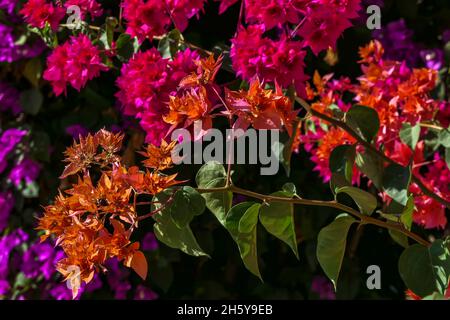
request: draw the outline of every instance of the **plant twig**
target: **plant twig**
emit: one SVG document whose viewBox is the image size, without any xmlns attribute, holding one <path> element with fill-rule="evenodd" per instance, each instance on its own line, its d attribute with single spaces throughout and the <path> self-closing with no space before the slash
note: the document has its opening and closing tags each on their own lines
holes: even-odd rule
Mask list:
<svg viewBox="0 0 450 320">
<path fill-rule="evenodd" d="M 361 220 L 361 225 L 368 224 L 375 225 L 387 229 L 397 231 L 405 235 L 419 243 L 425 246 L 430 246 L 429 242 L 418 235 L 406 229 L 400 224 L 385 222 L 363 214 L 352 208 L 337 202 L 338 201 L 329 201 L 315 200 L 292 198 L 265 195 L 240 188 L 232 184 L 231 186 L 227 187 L 204 189 L 196 189 L 200 193 L 209 193 L 230 191 L 234 193 L 261 200 L 264 202 L 279 202 L 295 204 L 307 206 L 324 207 L 328 207 L 340 210 L 352 215 Z"/>
<path fill-rule="evenodd" d="M 375 154 L 385 162 L 391 164 L 398 164 L 375 147 L 370 143 L 366 141 L 350 127 L 344 122 L 340 120 L 331 117 L 318 111 L 311 108 L 307 102 L 300 98 L 296 96 L 296 101 L 300 103 L 310 114 L 314 116 L 330 123 L 342 129 L 348 133 L 367 149 L 371 151 Z M 424 194 L 444 205 L 448 208 L 450 208 L 450 202 L 436 194 L 432 191 L 422 182 L 421 178 L 413 173 L 412 176 L 412 182 L 416 184 L 421 190 Z"/>
</svg>

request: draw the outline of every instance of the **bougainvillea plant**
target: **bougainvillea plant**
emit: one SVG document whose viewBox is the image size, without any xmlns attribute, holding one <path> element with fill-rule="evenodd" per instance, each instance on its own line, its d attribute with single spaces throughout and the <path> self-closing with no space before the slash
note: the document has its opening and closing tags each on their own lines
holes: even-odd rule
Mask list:
<svg viewBox="0 0 450 320">
<path fill-rule="evenodd" d="M 383 229 L 403 251 L 398 260 L 398 271 L 410 299 L 450 299 L 450 239 L 447 232 L 447 216 L 450 205 L 450 120 L 447 79 L 439 71 L 444 65 L 438 51 L 426 50 L 414 59 L 395 55 L 400 51 L 388 46 L 399 45 L 392 31 L 359 47 L 359 74 L 357 78 L 321 73 L 307 61 L 320 56 L 329 62 L 337 57 L 337 41 L 360 17 L 366 1 L 306 0 L 220 0 L 219 13 L 225 15 L 230 8 L 239 9 L 238 24 L 228 46 L 206 50 L 185 39 L 183 34 L 192 19 L 199 19 L 209 9 L 207 0 L 185 1 L 123 0 L 115 10 L 104 10 L 96 0 L 70 1 L 28 0 L 18 13 L 28 25 L 28 30 L 43 39 L 35 47 L 47 45 L 50 49 L 42 77 L 52 89 L 50 96 L 62 98 L 83 93 L 94 79 L 111 76 L 114 80 L 115 102 L 120 115 L 137 126 L 133 129 L 143 132 L 146 145 L 135 143 L 136 149 L 126 142 L 126 128 L 99 129 L 91 132 L 76 123 L 65 131 L 74 137 L 73 145 L 66 149 L 59 193 L 38 218 L 37 231 L 43 244 L 56 244 L 51 263 L 67 282 L 75 298 L 100 275 L 117 270 L 117 263 L 130 268 L 144 280 L 152 272 L 142 248 L 147 241 L 136 236 L 148 231 L 149 220 L 158 241 L 191 256 L 211 258 L 210 251 L 202 248 L 190 224 L 204 223 L 202 216 L 210 213 L 236 245 L 246 270 L 264 280 L 258 248 L 259 228 L 289 246 L 295 257 L 300 258 L 302 247 L 295 207 L 332 208 L 335 218 L 317 233 L 316 259 L 337 293 L 344 257 L 354 244 L 347 245 L 348 235 L 359 234 L 368 226 Z M 308 187 L 292 180 L 270 193 L 241 187 L 232 161 L 208 161 L 197 167 L 195 179 L 184 178 L 185 165 L 175 156 L 183 145 L 207 140 L 208 132 L 214 129 L 233 129 L 241 132 L 275 130 L 283 136 L 275 151 L 288 179 L 297 155 L 306 154 L 314 165 L 312 169 L 330 187 L 332 198 L 327 200 L 303 197 L 301 190 Z M 41 167 L 26 155 L 18 159 L 7 180 L 16 186 L 36 180 Z M 7 157 L 28 133 L 24 130 L 10 129 L 0 135 L 0 161 Z M 312 289 L 325 297 L 334 294 L 322 292 L 328 281 L 320 277 L 312 280 Z M 11 211 L 11 191 L 0 193 L 0 210 Z M 78 20 L 63 21 L 73 5 L 81 11 Z M 9 102 L 8 112 L 18 114 L 21 107 Z M 405 33 L 403 21 L 388 27 Z M 192 133 L 192 141 L 176 133 L 181 131 Z M 5 97 L 17 94 L 5 86 Z M 272 178 L 258 175 L 253 181 Z M 7 224 L 0 215 L 0 228 Z M 425 65 L 420 67 L 420 55 L 424 57 Z M 230 160 L 235 156 L 228 153 L 224 160 Z"/>
</svg>

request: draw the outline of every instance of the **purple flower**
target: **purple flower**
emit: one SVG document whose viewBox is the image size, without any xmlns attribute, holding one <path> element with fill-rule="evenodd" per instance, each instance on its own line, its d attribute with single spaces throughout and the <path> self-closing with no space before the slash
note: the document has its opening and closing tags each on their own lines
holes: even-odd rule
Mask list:
<svg viewBox="0 0 450 320">
<path fill-rule="evenodd" d="M 18 229 L 7 235 L 0 238 L 0 280 L 3 280 L 7 278 L 9 269 L 9 261 L 12 250 L 17 246 L 28 240 L 28 236 L 25 232 L 20 229 Z"/>
<path fill-rule="evenodd" d="M 142 285 L 138 285 L 135 292 L 134 300 L 154 300 L 158 299 L 158 294 L 153 291 L 149 288 L 146 287 Z"/>
<path fill-rule="evenodd" d="M 46 280 L 50 280 L 55 272 L 55 265 L 57 261 L 61 258 L 59 251 L 55 251 L 54 246 L 47 242 L 41 243 L 38 242 L 31 245 L 27 251 L 22 255 L 21 264 L 21 271 L 29 278 L 35 278 L 41 275 L 43 275 Z"/>
<path fill-rule="evenodd" d="M 429 49 L 425 50 L 420 50 L 420 55 L 426 67 L 430 69 L 436 70 L 440 70 L 442 67 L 444 63 L 444 53 L 442 49 Z"/>
<path fill-rule="evenodd" d="M 7 294 L 10 288 L 9 282 L 5 280 L 0 280 L 0 296 L 5 295 Z"/>
<path fill-rule="evenodd" d="M 14 200 L 13 196 L 11 192 L 2 192 L 4 193 L 0 193 L 0 232 L 4 230 L 7 226 L 10 214 L 14 206 Z"/>
<path fill-rule="evenodd" d="M 15 7 L 17 3 L 17 0 L 0 0 L 0 9 L 2 9 L 6 11 L 9 15 L 13 14 Z"/>
<path fill-rule="evenodd" d="M 6 159 L 7 156 L 21 140 L 23 136 L 25 136 L 27 132 L 23 130 L 20 130 L 13 128 L 5 131 L 0 137 L 0 173 L 2 173 L 6 167 L 7 164 Z"/>
<path fill-rule="evenodd" d="M 388 60 L 405 61 L 411 67 L 417 66 L 420 61 L 419 52 L 421 46 L 413 42 L 413 31 L 407 27 L 404 20 L 400 18 L 400 20 L 389 23 L 380 30 L 375 30 L 373 33 L 374 38 L 378 39 L 383 45 L 385 52 L 384 58 Z"/>
<path fill-rule="evenodd" d="M 311 286 L 311 291 L 319 295 L 320 300 L 334 300 L 336 297 L 334 292 L 332 283 L 328 280 L 325 278 L 321 276 L 317 276 L 313 278 Z"/>
<path fill-rule="evenodd" d="M 154 234 L 155 233 L 149 232 L 144 237 L 142 241 L 142 249 L 148 251 L 153 251 L 158 249 L 159 245 Z"/>
<path fill-rule="evenodd" d="M 86 285 L 85 286 L 84 291 L 90 293 L 95 291 L 99 289 L 103 286 L 103 284 L 98 274 L 95 274 L 92 280 Z"/>
<path fill-rule="evenodd" d="M 57 284 L 50 289 L 49 292 L 52 297 L 57 300 L 72 300 L 72 292 L 67 286 L 65 283 L 59 283 L 61 284 Z"/>
<path fill-rule="evenodd" d="M 111 289 L 115 292 L 114 299 L 126 299 L 128 291 L 131 289 L 131 284 L 127 280 L 129 275 L 129 271 L 124 269 L 120 267 L 118 259 L 109 259 L 106 264 L 109 271 L 107 275 L 107 280 Z"/>
<path fill-rule="evenodd" d="M 9 178 L 13 183 L 18 188 L 23 180 L 27 184 L 33 182 L 39 175 L 41 169 L 39 164 L 31 159 L 25 158 L 18 164 L 12 169 L 9 175 Z"/>
<path fill-rule="evenodd" d="M 73 124 L 75 125 L 68 126 L 65 131 L 68 135 L 72 136 L 73 139 L 78 140 L 80 136 L 83 137 L 87 136 L 87 135 L 89 132 L 89 130 L 83 126 L 79 124 Z"/>
<path fill-rule="evenodd" d="M 19 94 L 18 90 L 11 86 L 5 83 L 1 82 L 0 83 L 0 112 L 5 112 L 9 110 L 13 115 L 17 115 L 21 110 L 22 109 L 19 103 Z"/>
<path fill-rule="evenodd" d="M 17 44 L 16 40 L 17 40 L 13 33 L 14 28 L 6 25 L 0 24 L 0 36 L 2 40 L 0 43 L 0 62 L 6 62 L 11 63 L 15 61 L 19 60 L 23 58 L 31 58 L 36 56 L 43 52 L 45 48 L 44 42 L 39 39 L 31 44 L 25 44 L 21 45 Z"/>
</svg>

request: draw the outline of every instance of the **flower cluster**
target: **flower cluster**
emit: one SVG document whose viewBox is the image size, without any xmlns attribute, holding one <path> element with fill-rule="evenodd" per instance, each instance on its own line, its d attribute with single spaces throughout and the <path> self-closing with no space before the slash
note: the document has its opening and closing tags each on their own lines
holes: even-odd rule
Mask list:
<svg viewBox="0 0 450 320">
<path fill-rule="evenodd" d="M 168 111 L 169 95 L 176 90 L 181 79 L 197 69 L 195 62 L 200 58 L 197 53 L 188 49 L 182 52 L 177 53 L 175 57 L 171 60 L 162 58 L 161 54 L 156 49 L 152 49 L 145 52 L 138 52 L 128 63 L 123 65 L 120 76 L 117 80 L 117 85 L 120 90 L 116 95 L 123 107 L 123 111 L 125 115 L 131 115 L 140 119 L 141 126 L 147 133 L 147 141 L 158 145 L 165 136 L 170 126 L 162 118 Z"/>
<path fill-rule="evenodd" d="M 4 131 L 0 136 L 0 175 L 7 177 L 5 182 L 0 190 L 0 233 L 8 226 L 10 216 L 14 208 L 15 202 L 11 188 L 14 187 L 18 189 L 31 183 L 39 177 L 40 169 L 40 165 L 25 154 L 16 154 L 17 147 L 21 142 L 27 131 L 12 128 Z M 14 165 L 8 170 L 9 165 L 14 158 Z"/>
<path fill-rule="evenodd" d="M 360 50 L 363 75 L 358 79 L 359 83 L 351 84 L 349 79 L 331 80 L 331 76 L 320 77 L 317 73 L 313 81 L 315 89 L 308 85 L 307 91 L 309 99 L 319 98 L 310 106 L 315 110 L 330 115 L 336 112 L 335 107 L 342 112 L 347 111 L 350 105 L 344 98 L 345 93 L 353 95 L 353 102 L 374 108 L 378 113 L 380 120 L 380 129 L 375 142 L 377 147 L 383 149 L 386 155 L 401 165 L 407 166 L 412 160 L 414 173 L 420 176 L 426 186 L 431 190 L 446 199 L 450 199 L 450 171 L 438 153 L 434 153 L 434 159 L 427 164 L 424 145 L 421 141 L 414 151 L 400 140 L 399 135 L 403 123 L 409 123 L 413 125 L 433 121 L 436 114 L 440 109 L 442 103 L 432 99 L 431 94 L 437 83 L 437 72 L 430 69 L 411 69 L 403 62 L 385 60 L 383 48 L 380 42 L 375 41 Z M 320 121 L 314 120 L 311 127 L 302 137 L 306 150 L 312 154 L 311 160 L 317 164 L 315 168 L 326 182 L 331 178 L 328 163 L 331 152 L 338 145 L 355 143 L 354 138 L 341 129 L 326 125 Z M 445 207 L 434 199 L 424 195 L 416 185 L 412 183 L 410 191 L 415 195 L 415 208 L 414 221 L 428 228 L 445 227 L 447 221 L 445 215 Z M 422 129 L 422 134 L 427 133 Z"/>
<path fill-rule="evenodd" d="M 17 1 L 4 0 L 0 2 L 0 8 L 5 10 L 2 21 L 0 24 L 0 36 L 2 40 L 0 43 L 0 62 L 6 62 L 10 63 L 25 58 L 31 58 L 41 54 L 45 47 L 44 42 L 40 39 L 35 39 L 35 41 L 21 41 L 21 37 L 25 36 L 16 25 L 21 22 L 21 19 L 16 16 L 14 12 L 17 4 Z M 4 91 L 1 88 L 0 91 Z M 1 109 L 3 109 L 2 105 Z"/>
<path fill-rule="evenodd" d="M 98 76 L 100 72 L 108 69 L 102 62 L 98 48 L 92 44 L 89 38 L 85 34 L 81 34 L 76 37 L 71 37 L 71 39 L 63 44 L 55 48 L 47 60 L 47 68 L 44 73 L 43 78 L 50 82 L 56 95 L 59 95 L 67 92 L 67 83 L 79 91 L 88 81 Z"/>
<path fill-rule="evenodd" d="M 206 0 L 169 0 L 165 1 L 155 0 L 125 0 L 123 3 L 123 16 L 127 23 L 127 27 L 126 32 L 133 36 L 137 36 L 140 42 L 147 38 L 152 40 L 154 36 L 160 36 L 167 32 L 169 28 L 173 23 L 178 30 L 183 31 L 188 27 L 188 20 L 197 15 L 202 11 Z"/>
<path fill-rule="evenodd" d="M 47 0 L 30 0 L 25 3 L 23 7 L 20 11 L 20 13 L 24 18 L 27 23 L 34 27 L 39 28 L 44 28 L 48 24 L 54 32 L 56 31 L 59 25 L 65 14 L 65 9 L 59 6 L 55 6 L 50 2 L 45 1 Z"/>
<path fill-rule="evenodd" d="M 147 275 L 147 262 L 138 242 L 132 242 L 130 238 L 138 223 L 136 200 L 139 195 L 154 195 L 165 189 L 178 183 L 175 179 L 176 175 L 165 175 L 158 171 L 172 166 L 168 159 L 174 144 L 161 146 L 162 150 L 150 146 L 145 154 L 151 158 L 145 161 L 144 165 L 153 169 L 143 172 L 137 167 L 125 168 L 121 163 L 121 158 L 116 154 L 121 150 L 123 135 L 101 130 L 94 135 L 89 134 L 66 150 L 67 165 L 63 173 L 62 178 L 82 172 L 77 182 L 68 190 L 56 197 L 54 204 L 46 207 L 44 215 L 39 221 L 38 229 L 44 231 L 42 241 L 52 235 L 56 237 L 56 243 L 63 249 L 65 257 L 57 262 L 57 269 L 71 285 L 73 297 L 77 296 L 82 282 L 88 284 L 94 279 L 95 273 L 106 268 L 107 261 L 114 258 L 136 271 L 138 275 L 145 279 Z M 96 183 L 90 176 L 94 166 L 101 170 L 101 174 Z"/>
<path fill-rule="evenodd" d="M 65 8 L 69 8 L 72 6 L 76 6 L 80 8 L 80 19 L 83 20 L 85 19 L 87 14 L 89 14 L 90 15 L 92 19 L 102 16 L 103 12 L 103 10 L 100 4 L 95 0 L 68 0 L 64 2 L 64 4 Z"/>
<path fill-rule="evenodd" d="M 246 0 L 245 4 L 246 20 L 250 25 L 246 28 L 241 26 L 232 41 L 231 55 L 233 63 L 233 67 L 238 75 L 247 80 L 257 77 L 267 82 L 277 82 L 284 88 L 294 85 L 299 95 L 304 96 L 304 84 L 307 79 L 304 73 L 304 59 L 306 55 L 306 47 L 310 47 L 315 55 L 329 48 L 334 48 L 337 40 L 344 30 L 351 26 L 351 19 L 357 17 L 360 9 L 360 0 L 342 1 L 320 0 L 301 1 L 283 0 L 270 0 L 260 1 Z M 266 36 L 267 31 L 276 29 L 276 39 L 272 39 Z"/>
</svg>

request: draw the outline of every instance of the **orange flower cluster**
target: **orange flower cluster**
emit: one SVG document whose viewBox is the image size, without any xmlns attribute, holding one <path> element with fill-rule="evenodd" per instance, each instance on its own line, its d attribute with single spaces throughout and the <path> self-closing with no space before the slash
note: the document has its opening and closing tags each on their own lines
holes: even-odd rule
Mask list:
<svg viewBox="0 0 450 320">
<path fill-rule="evenodd" d="M 163 121 L 172 126 L 167 133 L 169 133 L 178 127 L 188 128 L 195 121 L 202 120 L 203 130 L 211 129 L 212 125 L 212 118 L 211 113 L 214 109 L 209 96 L 211 92 L 218 93 L 214 83 L 215 77 L 221 66 L 222 62 L 222 55 L 215 59 L 213 53 L 207 58 L 196 60 L 197 70 L 182 79 L 179 85 L 179 90 L 176 94 L 169 97 L 169 112 L 163 116 Z"/>
<path fill-rule="evenodd" d="M 123 135 L 101 130 L 94 135 L 89 135 L 85 138 L 80 138 L 80 142 L 67 149 L 66 156 L 67 165 L 62 176 L 65 177 L 81 172 L 77 182 L 69 189 L 57 196 L 54 204 L 46 207 L 44 214 L 39 220 L 38 230 L 43 230 L 42 242 L 51 235 L 56 237 L 56 242 L 64 251 L 66 257 L 58 262 L 57 269 L 71 285 L 74 299 L 77 295 L 81 282 L 89 283 L 96 272 L 106 270 L 104 266 L 107 260 L 114 257 L 123 262 L 125 266 L 130 267 L 145 280 L 147 273 L 147 262 L 143 253 L 139 251 L 140 243 L 130 241 L 130 236 L 138 226 L 139 218 L 136 211 L 136 197 L 141 194 L 154 195 L 170 186 L 177 184 L 176 175 L 165 175 L 160 171 L 172 167 L 170 155 L 176 143 L 162 143 L 160 148 L 150 145 L 143 154 L 146 158 L 143 162 L 146 167 L 154 170 L 140 171 L 137 165 L 126 169 L 121 163 L 121 157 L 117 154 L 122 148 Z M 89 170 L 98 165 L 101 173 L 99 179 L 94 183 Z"/>
<path fill-rule="evenodd" d="M 234 129 L 246 129 L 251 125 L 256 129 L 281 129 L 283 125 L 291 136 L 292 134 L 294 121 L 297 116 L 298 111 L 293 110 L 293 103 L 288 97 L 284 96 L 281 88 L 277 84 L 275 90 L 263 89 L 263 85 L 258 79 L 251 81 L 249 90 L 231 91 L 226 89 L 226 101 L 231 113 L 239 118 L 234 125 Z"/>
</svg>

